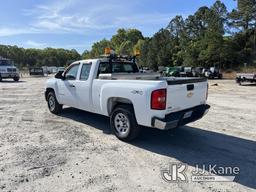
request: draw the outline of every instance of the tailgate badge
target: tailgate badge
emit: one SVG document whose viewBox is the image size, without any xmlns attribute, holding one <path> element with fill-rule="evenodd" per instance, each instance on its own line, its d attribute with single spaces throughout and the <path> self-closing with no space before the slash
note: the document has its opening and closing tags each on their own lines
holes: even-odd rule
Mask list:
<svg viewBox="0 0 256 192">
<path fill-rule="evenodd" d="M 188 98 L 192 97 L 194 94 L 193 92 L 189 92 L 187 95 Z"/>
</svg>

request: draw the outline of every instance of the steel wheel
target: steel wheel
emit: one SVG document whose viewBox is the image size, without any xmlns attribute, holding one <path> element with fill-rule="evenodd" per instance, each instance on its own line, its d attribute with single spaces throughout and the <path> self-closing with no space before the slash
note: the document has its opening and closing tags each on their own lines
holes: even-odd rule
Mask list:
<svg viewBox="0 0 256 192">
<path fill-rule="evenodd" d="M 139 135 L 141 128 L 138 124 L 136 120 L 134 112 L 133 107 L 132 105 L 122 104 L 124 105 L 118 105 L 112 112 L 110 116 L 110 126 L 117 138 L 123 141 L 130 141 L 134 139 Z"/>
<path fill-rule="evenodd" d="M 120 135 L 126 135 L 129 131 L 130 127 L 130 123 L 128 118 L 125 114 L 121 113 L 117 113 L 114 119 L 114 124 L 115 128 Z"/>
<path fill-rule="evenodd" d="M 51 91 L 47 93 L 47 101 L 48 107 L 51 113 L 56 114 L 57 114 L 61 113 L 63 105 L 59 104 L 54 92 L 52 91 Z"/>
<path fill-rule="evenodd" d="M 50 111 L 54 111 L 56 104 L 55 99 L 53 95 L 50 95 L 48 99 L 49 107 Z"/>
</svg>

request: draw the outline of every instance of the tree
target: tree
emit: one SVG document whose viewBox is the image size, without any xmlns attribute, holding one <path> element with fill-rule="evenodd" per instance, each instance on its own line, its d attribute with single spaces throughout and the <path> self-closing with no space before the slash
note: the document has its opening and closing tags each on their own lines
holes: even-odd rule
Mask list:
<svg viewBox="0 0 256 192">
<path fill-rule="evenodd" d="M 92 49 L 90 53 L 90 57 L 92 58 L 99 57 L 99 56 L 104 54 L 104 49 L 108 47 L 112 47 L 111 45 L 113 44 L 108 40 L 104 39 L 100 41 L 93 44 Z"/>
<path fill-rule="evenodd" d="M 10 46 L 0 45 L 0 56 L 7 58 L 12 59 L 16 65 L 20 68 L 23 67 L 44 66 L 64 66 L 71 63 L 72 61 L 79 60 L 81 57 L 79 53 L 75 50 L 56 49 L 52 48 L 38 49 L 28 49 L 20 48 L 16 46 Z"/>
<path fill-rule="evenodd" d="M 128 41 L 124 41 L 120 46 L 119 49 L 119 53 L 122 55 L 131 55 L 133 51 L 133 45 L 131 41 L 127 40 Z"/>
<path fill-rule="evenodd" d="M 185 23 L 182 16 L 177 16 L 171 20 L 166 29 L 170 31 L 170 34 L 176 38 L 176 39 L 180 39 L 184 34 L 185 30 Z"/>
<path fill-rule="evenodd" d="M 111 41 L 111 42 L 113 46 L 113 47 L 117 53 L 119 53 L 121 44 L 127 40 L 126 30 L 122 28 L 120 29 L 118 29 L 117 34 L 112 36 Z"/>
<path fill-rule="evenodd" d="M 238 8 L 238 9 L 231 10 L 233 11 L 229 14 L 229 18 L 231 19 L 231 25 L 236 28 L 241 30 L 245 30 L 245 31 L 251 28 L 255 28 L 256 26 L 256 0 L 237 0 Z"/>
<path fill-rule="evenodd" d="M 112 36 L 111 41 L 111 43 L 117 54 L 132 54 L 133 50 L 133 48 L 137 43 L 139 40 L 144 39 L 143 35 L 142 34 L 139 30 L 135 29 L 128 29 L 126 30 L 122 28 L 123 29 L 118 29 L 117 34 Z"/>
<path fill-rule="evenodd" d="M 90 57 L 90 51 L 86 50 L 82 53 L 82 58 L 85 59 L 89 59 Z"/>
<path fill-rule="evenodd" d="M 237 0 L 237 9 L 231 10 L 233 11 L 229 14 L 230 22 L 230 26 L 234 28 L 239 31 L 234 36 L 234 38 L 244 38 L 243 42 L 244 42 L 240 47 L 239 51 L 241 55 L 241 57 L 245 57 L 248 59 L 244 59 L 241 61 L 249 63 L 256 63 L 256 0 Z"/>
</svg>

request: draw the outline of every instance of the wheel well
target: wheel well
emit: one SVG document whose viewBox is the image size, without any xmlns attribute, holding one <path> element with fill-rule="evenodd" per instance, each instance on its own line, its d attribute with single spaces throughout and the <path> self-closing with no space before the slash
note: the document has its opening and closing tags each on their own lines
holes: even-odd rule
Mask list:
<svg viewBox="0 0 256 192">
<path fill-rule="evenodd" d="M 111 97 L 113 98 L 109 98 L 108 101 L 107 107 L 108 113 L 109 116 L 115 108 L 119 105 L 123 105 L 123 104 L 132 106 L 133 108 L 133 104 L 129 99 L 118 97 Z"/>
<path fill-rule="evenodd" d="M 54 93 L 54 89 L 52 88 L 46 88 L 45 94 L 45 98 L 47 101 L 47 96 L 49 92 L 53 91 Z"/>
</svg>

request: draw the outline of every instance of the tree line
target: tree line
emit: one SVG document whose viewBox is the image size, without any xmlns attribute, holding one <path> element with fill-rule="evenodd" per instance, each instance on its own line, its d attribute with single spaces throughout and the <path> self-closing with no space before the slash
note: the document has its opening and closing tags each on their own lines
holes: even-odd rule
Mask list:
<svg viewBox="0 0 256 192">
<path fill-rule="evenodd" d="M 117 54 L 131 55 L 137 49 L 141 50 L 141 55 L 138 59 L 139 66 L 147 66 L 155 70 L 160 66 L 200 66 L 205 67 L 216 66 L 224 69 L 237 68 L 247 65 L 256 66 L 256 0 L 237 0 L 237 8 L 229 12 L 223 2 L 218 0 L 210 7 L 204 6 L 199 8 L 194 14 L 184 18 L 179 15 L 170 20 L 166 27 L 161 29 L 151 37 L 144 37 L 141 31 L 134 29 L 120 29 L 109 39 L 104 39 L 93 44 L 90 51 L 86 50 L 81 55 L 75 50 L 56 49 L 50 48 L 42 49 L 26 49 L 15 46 L 10 46 L 0 45 L 0 56 L 13 59 L 15 63 L 21 66 L 61 66 L 70 64 L 73 60 L 92 58 L 96 58 L 104 53 L 104 48 L 109 47 L 115 50 Z"/>
<path fill-rule="evenodd" d="M 70 50 L 60 49 L 49 48 L 41 49 L 31 49 L 33 48 L 28 49 L 20 48 L 16 46 L 0 45 L 0 56 L 7 58 L 12 59 L 16 65 L 21 68 L 23 67 L 50 66 L 66 66 L 73 62 L 74 61 L 81 59 L 81 55 L 75 50 L 74 49 Z"/>
</svg>

